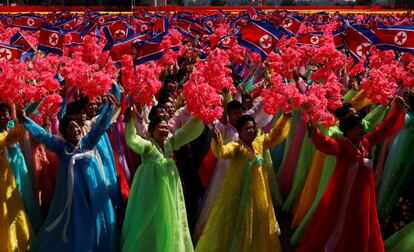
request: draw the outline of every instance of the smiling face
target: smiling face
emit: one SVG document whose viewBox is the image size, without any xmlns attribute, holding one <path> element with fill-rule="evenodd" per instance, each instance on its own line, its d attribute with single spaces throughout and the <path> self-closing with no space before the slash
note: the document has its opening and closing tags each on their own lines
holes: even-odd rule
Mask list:
<svg viewBox="0 0 414 252">
<path fill-rule="evenodd" d="M 257 135 L 257 131 L 255 123 L 252 121 L 246 121 L 239 132 L 239 136 L 246 144 L 250 144 L 253 142 Z"/>
<path fill-rule="evenodd" d="M 81 128 L 75 121 L 70 121 L 67 127 L 66 128 L 64 138 L 65 136 L 65 139 L 76 146 L 78 145 L 82 137 L 82 133 Z"/>
<path fill-rule="evenodd" d="M 82 127 L 84 126 L 87 119 L 87 116 L 84 110 L 82 109 L 80 113 L 76 113 L 69 116 L 68 116 L 70 120 L 72 120 L 76 122 L 80 127 Z"/>
<path fill-rule="evenodd" d="M 151 137 L 158 143 L 163 143 L 168 137 L 170 132 L 168 124 L 165 120 L 162 120 L 161 122 L 156 125 L 154 129 L 149 133 L 151 133 Z"/>
<path fill-rule="evenodd" d="M 95 115 L 96 117 L 98 106 L 97 102 L 93 101 L 95 102 L 90 102 L 86 105 L 85 112 L 88 118 L 92 119 Z"/>
</svg>

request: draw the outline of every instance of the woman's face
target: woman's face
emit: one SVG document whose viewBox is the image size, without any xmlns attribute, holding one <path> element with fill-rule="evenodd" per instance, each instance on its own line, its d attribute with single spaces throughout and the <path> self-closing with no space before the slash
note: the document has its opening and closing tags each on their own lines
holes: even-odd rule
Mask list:
<svg viewBox="0 0 414 252">
<path fill-rule="evenodd" d="M 10 113 L 6 110 L 2 110 L 4 111 L 0 111 L 0 127 L 6 130 L 7 128 L 8 123 L 10 120 Z"/>
<path fill-rule="evenodd" d="M 69 116 L 69 118 L 77 123 L 78 125 L 82 127 L 82 126 L 86 124 L 85 123 L 87 118 L 87 116 L 84 110 L 83 110 L 79 113 L 77 113 Z"/>
<path fill-rule="evenodd" d="M 164 142 L 168 137 L 170 132 L 168 124 L 166 121 L 161 121 L 155 128 L 151 133 L 151 137 L 158 143 Z"/>
<path fill-rule="evenodd" d="M 169 115 L 164 107 L 158 107 L 156 113 L 157 117 L 163 118 L 165 119 L 169 118 Z"/>
<path fill-rule="evenodd" d="M 82 133 L 81 128 L 75 121 L 71 121 L 66 129 L 66 137 L 65 135 L 66 140 L 75 145 L 78 145 L 82 137 Z"/>
<path fill-rule="evenodd" d="M 243 126 L 239 133 L 239 137 L 247 144 L 251 144 L 253 142 L 257 135 L 257 131 L 255 123 L 252 121 L 247 121 Z"/>
<path fill-rule="evenodd" d="M 96 116 L 97 111 L 98 107 L 97 103 L 95 101 L 93 102 L 89 102 L 87 105 L 85 110 L 87 117 L 91 119 L 92 118 L 95 116 Z"/>
<path fill-rule="evenodd" d="M 173 104 L 171 103 L 173 102 L 166 102 L 164 105 L 164 107 L 169 116 L 169 118 L 172 118 L 175 112 L 175 109 Z"/>
</svg>

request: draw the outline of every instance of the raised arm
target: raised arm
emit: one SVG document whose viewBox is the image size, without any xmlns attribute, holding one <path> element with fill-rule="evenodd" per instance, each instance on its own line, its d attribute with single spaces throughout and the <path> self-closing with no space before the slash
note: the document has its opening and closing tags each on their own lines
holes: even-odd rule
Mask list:
<svg viewBox="0 0 414 252">
<path fill-rule="evenodd" d="M 217 136 L 211 138 L 211 149 L 215 157 L 219 159 L 231 159 L 235 157 L 236 155 L 236 149 L 238 144 L 235 142 L 231 142 L 225 145 L 224 146 L 223 140 L 220 133 L 217 130 Z M 213 131 L 213 135 L 215 134 Z"/>
<path fill-rule="evenodd" d="M 182 146 L 194 140 L 198 137 L 200 136 L 204 129 L 204 125 L 202 121 L 196 117 L 192 116 L 181 128 L 177 130 L 173 137 L 171 137 L 168 141 L 171 145 L 173 151 L 177 150 Z"/>
<path fill-rule="evenodd" d="M 0 142 L 0 149 L 5 147 L 6 146 L 13 144 L 18 141 L 22 138 L 25 132 L 25 129 L 23 125 L 21 124 L 15 124 L 15 125 L 10 131 L 2 133 L 2 138 Z"/>
<path fill-rule="evenodd" d="M 315 129 L 311 137 L 312 142 L 313 142 L 318 150 L 328 155 L 333 155 L 335 156 L 339 154 L 339 150 L 340 148 L 338 143 L 336 139 L 328 137 L 321 133 L 319 129 Z"/>
<path fill-rule="evenodd" d="M 138 155 L 142 155 L 147 151 L 148 151 L 152 144 L 150 141 L 144 139 L 137 134 L 134 122 L 134 120 L 129 120 L 125 125 L 125 136 L 127 144 L 134 152 L 140 154 Z"/>
<path fill-rule="evenodd" d="M 368 144 L 372 147 L 399 131 L 403 125 L 405 120 L 405 113 L 404 109 L 397 105 L 392 109 L 384 120 L 379 124 L 370 132 L 366 134 L 365 138 L 368 142 Z"/>
<path fill-rule="evenodd" d="M 282 115 L 277 121 L 275 125 L 270 132 L 261 136 L 259 136 L 263 138 L 263 145 L 264 149 L 268 149 L 278 144 L 284 140 L 287 136 L 289 132 L 290 126 L 290 120 L 288 116 L 284 115 Z"/>
<path fill-rule="evenodd" d="M 102 135 L 104 135 L 109 128 L 110 124 L 111 117 L 113 109 L 112 110 L 112 105 L 108 104 L 105 104 L 100 115 L 93 126 L 88 134 L 82 138 L 81 143 L 82 145 L 88 149 L 92 150 L 96 144 L 97 144 L 100 139 Z"/>
<path fill-rule="evenodd" d="M 23 125 L 32 136 L 35 140 L 45 145 L 47 149 L 56 153 L 59 153 L 62 149 L 64 145 L 63 145 L 62 141 L 53 136 L 48 132 L 33 121 L 30 118 L 26 117 L 23 121 Z"/>
</svg>

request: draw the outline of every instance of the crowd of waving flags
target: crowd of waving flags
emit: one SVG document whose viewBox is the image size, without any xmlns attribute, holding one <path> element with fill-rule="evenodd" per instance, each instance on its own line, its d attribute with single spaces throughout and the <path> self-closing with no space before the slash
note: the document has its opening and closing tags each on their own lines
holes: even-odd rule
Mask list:
<svg viewBox="0 0 414 252">
<path fill-rule="evenodd" d="M 85 35 L 94 35 L 99 40 L 104 39 L 106 44 L 103 50 L 109 50 L 113 60 L 118 64 L 123 55 L 132 55 L 136 65 L 160 58 L 165 50 L 162 42 L 164 37 L 173 29 L 177 30 L 189 41 L 195 44 L 199 51 L 199 55 L 202 59 L 213 49 L 217 47 L 225 49 L 236 43 L 260 54 L 263 60 L 273 51 L 277 48 L 277 43 L 282 37 L 289 38 L 297 37 L 298 45 L 307 45 L 318 47 L 326 27 L 334 22 L 338 24 L 332 32 L 337 49 L 347 49 L 357 63 L 373 44 L 380 49 L 414 53 L 414 18 L 409 14 L 398 16 L 386 16 L 371 14 L 352 14 L 342 15 L 338 13 L 331 14 L 324 12 L 312 14 L 303 14 L 277 10 L 264 13 L 254 7 L 236 14 L 228 13 L 218 10 L 215 14 L 201 15 L 189 12 L 178 12 L 174 13 L 160 12 L 150 13 L 146 11 L 142 11 L 128 15 L 98 13 L 93 11 L 86 11 L 81 15 L 68 12 L 52 13 L 46 15 L 24 14 L 4 15 L 0 16 L 0 20 L 5 28 L 14 27 L 21 30 L 39 33 L 37 44 L 31 44 L 20 31 L 10 38 L 10 43 L 0 43 L 0 59 L 10 60 L 27 58 L 39 51 L 61 55 L 64 47 L 81 46 Z M 219 36 L 213 36 L 214 30 L 226 24 L 229 28 L 226 34 Z M 70 43 L 64 43 L 64 36 L 70 34 L 72 38 Z M 176 46 L 183 41 L 176 41 Z"/>
</svg>

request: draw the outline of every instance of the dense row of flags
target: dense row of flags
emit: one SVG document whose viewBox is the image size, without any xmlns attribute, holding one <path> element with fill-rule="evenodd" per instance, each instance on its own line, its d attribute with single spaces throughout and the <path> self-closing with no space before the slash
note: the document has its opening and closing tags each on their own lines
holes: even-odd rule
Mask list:
<svg viewBox="0 0 414 252">
<path fill-rule="evenodd" d="M 99 41 L 104 35 L 106 43 L 104 50 L 109 50 L 114 61 L 119 63 L 122 56 L 126 54 L 134 56 L 136 65 L 160 58 L 165 50 L 162 42 L 169 29 L 175 29 L 184 35 L 186 39 L 193 42 L 199 50 L 201 58 L 205 57 L 209 51 L 217 47 L 228 49 L 237 43 L 249 49 L 258 53 L 265 59 L 269 53 L 275 50 L 278 42 L 282 37 L 291 38 L 295 36 L 299 44 L 319 47 L 324 35 L 324 27 L 334 20 L 339 21 L 342 26 L 333 32 L 334 42 L 337 49 L 346 48 L 357 62 L 374 45 L 383 50 L 391 49 L 397 51 L 414 53 L 414 18 L 409 14 L 402 17 L 373 15 L 365 15 L 361 18 L 354 15 L 329 14 L 325 12 L 313 14 L 301 14 L 284 11 L 276 11 L 268 13 L 264 13 L 254 8 L 250 8 L 245 12 L 235 15 L 218 10 L 214 15 L 198 15 L 188 12 L 179 12 L 172 14 L 159 12 L 152 13 L 142 10 L 132 15 L 113 15 L 87 11 L 82 15 L 75 15 L 69 12 L 53 13 L 41 16 L 33 14 L 1 15 L 0 20 L 4 27 L 16 27 L 26 31 L 39 32 L 38 45 L 31 45 L 21 32 L 17 32 L 10 40 L 9 44 L 0 43 L 0 59 L 24 59 L 31 56 L 38 50 L 48 53 L 62 55 L 64 46 L 77 46 L 82 45 L 84 37 L 89 34 L 94 35 Z M 228 33 L 220 37 L 214 35 L 214 30 L 225 24 L 229 27 Z M 302 25 L 311 26 L 315 32 L 298 34 Z M 71 35 L 71 43 L 63 43 L 67 34 Z M 176 40 L 172 46 L 174 50 L 178 48 L 180 41 Z"/>
</svg>

